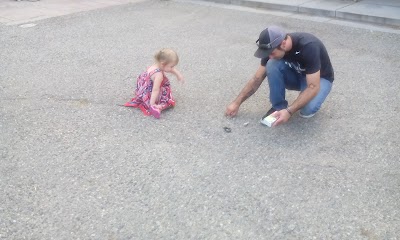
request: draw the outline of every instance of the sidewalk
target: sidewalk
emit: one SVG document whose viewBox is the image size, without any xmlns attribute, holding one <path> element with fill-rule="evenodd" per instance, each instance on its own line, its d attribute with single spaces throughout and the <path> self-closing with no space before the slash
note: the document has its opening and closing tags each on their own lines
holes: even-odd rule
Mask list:
<svg viewBox="0 0 400 240">
<path fill-rule="evenodd" d="M 400 27 L 400 1 L 394 0 L 358 0 L 357 2 L 353 0 L 252 0 L 201 0 L 204 1 L 227 4 L 231 4 L 249 7 L 277 10 L 309 14 L 346 20 L 388 25 L 396 27 Z M 57 16 L 65 15 L 77 12 L 86 11 L 115 5 L 119 5 L 133 2 L 146 1 L 144 0 L 46 0 L 34 1 L 24 0 L 20 1 L 10 0 L 0 0 L 0 24 L 12 25 L 30 22 Z"/>
<path fill-rule="evenodd" d="M 145 0 L 42 0 L 38 1 L 20 0 L 19 1 L 13 0 L 0 0 L 0 24 L 12 25 L 25 23 L 58 16 L 67 15 L 73 13 L 87 11 L 111 6 L 143 1 Z"/>
<path fill-rule="evenodd" d="M 211 2 L 238 5 L 248 7 L 295 12 L 327 17 L 331 17 L 344 20 L 357 21 L 377 24 L 392 25 L 390 26 L 400 27 L 400 1 L 396 0 L 360 0 L 356 1 L 352 0 L 284 0 L 286 1 L 278 0 L 201 0 Z"/>
</svg>

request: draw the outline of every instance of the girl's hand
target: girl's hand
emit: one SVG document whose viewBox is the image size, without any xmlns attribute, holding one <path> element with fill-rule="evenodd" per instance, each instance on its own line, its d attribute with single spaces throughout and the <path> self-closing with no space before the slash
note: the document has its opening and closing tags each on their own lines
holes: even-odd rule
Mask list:
<svg viewBox="0 0 400 240">
<path fill-rule="evenodd" d="M 151 106 L 160 110 L 162 109 L 162 105 L 156 104 L 158 105 L 153 105 Z"/>
<path fill-rule="evenodd" d="M 178 75 L 177 76 L 177 80 L 183 84 L 184 82 L 185 84 L 185 80 L 184 77 L 180 74 Z"/>
<path fill-rule="evenodd" d="M 172 72 L 176 77 L 179 82 L 184 83 L 185 81 L 184 77 L 183 76 L 179 71 L 178 69 L 174 68 Z"/>
</svg>

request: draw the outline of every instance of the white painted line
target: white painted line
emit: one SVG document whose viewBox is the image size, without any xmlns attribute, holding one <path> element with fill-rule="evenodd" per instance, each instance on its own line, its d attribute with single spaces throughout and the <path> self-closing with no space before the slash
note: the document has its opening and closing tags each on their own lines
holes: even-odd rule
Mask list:
<svg viewBox="0 0 400 240">
<path fill-rule="evenodd" d="M 24 28 L 28 28 L 36 26 L 37 25 L 33 23 L 29 23 L 27 24 L 23 24 L 18 27 Z"/>
</svg>

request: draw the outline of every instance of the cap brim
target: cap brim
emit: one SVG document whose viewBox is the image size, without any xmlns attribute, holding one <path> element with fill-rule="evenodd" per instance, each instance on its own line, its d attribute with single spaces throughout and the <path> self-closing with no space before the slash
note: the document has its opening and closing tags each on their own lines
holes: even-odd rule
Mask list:
<svg viewBox="0 0 400 240">
<path fill-rule="evenodd" d="M 258 48 L 256 52 L 254 54 L 255 57 L 260 58 L 265 58 L 269 57 L 269 56 L 275 48 L 269 49 L 264 49 Z"/>
</svg>

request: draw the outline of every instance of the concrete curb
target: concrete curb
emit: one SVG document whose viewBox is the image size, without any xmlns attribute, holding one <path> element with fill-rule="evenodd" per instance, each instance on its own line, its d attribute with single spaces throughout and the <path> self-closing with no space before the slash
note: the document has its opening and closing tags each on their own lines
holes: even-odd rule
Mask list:
<svg viewBox="0 0 400 240">
<path fill-rule="evenodd" d="M 335 18 L 342 20 L 358 21 L 368 23 L 389 25 L 397 27 L 400 27 L 400 3 L 398 4 L 383 0 L 377 3 L 369 1 L 332 0 L 293 0 L 284 2 L 279 0 L 200 0 L 202 1 L 215 2 L 215 3 L 239 5 L 245 7 L 258 8 L 272 10 L 276 10 L 320 16 Z"/>
</svg>

